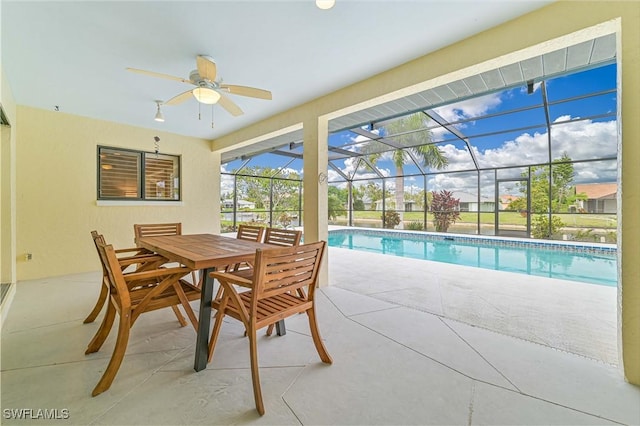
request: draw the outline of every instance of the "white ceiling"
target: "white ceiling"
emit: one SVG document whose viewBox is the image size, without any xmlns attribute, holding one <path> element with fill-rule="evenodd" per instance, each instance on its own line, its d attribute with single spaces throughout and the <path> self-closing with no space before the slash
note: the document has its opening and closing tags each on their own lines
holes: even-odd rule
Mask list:
<svg viewBox="0 0 640 426">
<path fill-rule="evenodd" d="M 543 6 L 552 1 L 506 0 L 402 0 L 372 1 L 339 0 L 333 9 L 325 11 L 316 8 L 313 0 L 268 1 L 138 1 L 134 2 L 96 1 L 1 1 L 2 68 L 17 104 L 52 110 L 57 106 L 62 112 L 209 139 L 218 137 L 421 56 Z M 198 104 L 194 98 L 181 105 L 162 107 L 166 122 L 158 123 L 153 120 L 156 110 L 155 100 L 165 101 L 189 88 L 188 84 L 127 72 L 127 66 L 186 78 L 195 67 L 195 58 L 198 53 L 214 57 L 224 83 L 251 86 L 270 90 L 274 94 L 271 101 L 229 95 L 244 111 L 244 115 L 235 118 L 217 105 L 214 109 L 215 128 L 211 129 L 211 107 L 202 105 L 202 120 L 198 120 Z"/>
</svg>

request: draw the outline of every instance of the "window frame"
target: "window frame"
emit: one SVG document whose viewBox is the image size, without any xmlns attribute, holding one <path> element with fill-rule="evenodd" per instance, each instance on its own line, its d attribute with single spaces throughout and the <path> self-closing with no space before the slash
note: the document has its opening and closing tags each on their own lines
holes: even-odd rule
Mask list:
<svg viewBox="0 0 640 426">
<path fill-rule="evenodd" d="M 125 202 L 138 203 L 142 202 L 149 203 L 182 203 L 182 156 L 177 154 L 160 153 L 117 147 L 102 145 L 97 145 L 96 168 L 96 200 L 101 203 L 113 201 L 116 202 Z M 133 197 L 105 197 L 101 196 L 101 183 L 102 179 L 101 156 L 102 150 L 107 150 L 113 152 L 122 152 L 128 155 L 134 154 L 138 157 L 139 165 L 139 173 L 137 177 L 137 185 L 140 191 L 139 196 Z M 146 178 L 147 168 L 145 155 L 156 155 L 156 154 L 168 157 L 172 157 L 177 164 L 177 174 L 178 184 L 177 186 L 178 198 L 147 198 Z"/>
</svg>

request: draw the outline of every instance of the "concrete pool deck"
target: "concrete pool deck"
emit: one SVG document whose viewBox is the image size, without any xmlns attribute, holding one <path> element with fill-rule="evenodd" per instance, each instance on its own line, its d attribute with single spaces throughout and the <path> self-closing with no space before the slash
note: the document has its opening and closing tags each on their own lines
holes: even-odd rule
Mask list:
<svg viewBox="0 0 640 426">
<path fill-rule="evenodd" d="M 443 263 L 331 247 L 329 251 L 329 286 L 340 288 L 394 305 L 407 307 L 496 332 L 614 365 L 618 365 L 617 332 L 617 288 Z"/>
<path fill-rule="evenodd" d="M 438 425 L 571 425 L 640 424 L 640 388 L 625 382 L 619 367 L 577 354 L 580 344 L 603 347 L 604 355 L 615 350 L 615 329 L 597 328 L 613 313 L 613 287 L 599 301 L 598 286 L 567 283 L 520 275 L 334 248 L 328 248 L 330 286 L 318 289 L 318 313 L 321 335 L 335 363 L 329 367 L 321 363 L 314 348 L 305 314 L 287 318 L 287 336 L 258 334 L 259 358 L 266 415 L 260 418 L 254 407 L 247 340 L 237 321 L 224 322 L 215 359 L 200 373 L 193 370 L 195 331 L 190 327 L 180 327 L 171 310 L 160 310 L 141 317 L 132 331 L 124 362 L 110 390 L 94 398 L 90 394 L 106 365 L 114 345 L 114 331 L 97 354 L 84 355 L 84 349 L 97 329 L 102 315 L 92 324 L 81 323 L 99 294 L 100 271 L 20 282 L 1 335 L 3 424 L 50 424 L 39 419 L 26 420 L 11 416 L 12 409 L 68 409 L 69 418 L 54 421 L 62 425 L 198 424 L 385 425 L 431 424 Z"/>
</svg>

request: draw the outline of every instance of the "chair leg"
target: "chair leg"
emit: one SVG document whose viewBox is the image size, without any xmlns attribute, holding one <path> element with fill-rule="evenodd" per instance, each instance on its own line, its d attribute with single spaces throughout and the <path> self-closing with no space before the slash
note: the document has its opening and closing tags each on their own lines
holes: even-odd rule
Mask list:
<svg viewBox="0 0 640 426">
<path fill-rule="evenodd" d="M 269 325 L 267 329 L 266 334 L 267 336 L 271 336 L 273 332 L 274 326 L 275 328 L 278 336 L 282 336 L 286 335 L 286 328 L 284 320 L 280 320 L 277 322 Z"/>
<path fill-rule="evenodd" d="M 174 288 L 176 289 L 176 293 L 187 315 L 193 326 L 197 334 L 198 331 L 198 320 L 195 315 L 189 304 L 189 300 L 186 297 L 180 286 L 180 283 L 175 283 Z M 177 306 L 173 306 L 177 311 Z"/>
<path fill-rule="evenodd" d="M 271 336 L 273 332 L 274 326 L 275 328 L 275 322 L 274 324 L 270 324 L 267 329 L 266 334 L 267 336 Z"/>
<path fill-rule="evenodd" d="M 192 277 L 192 281 L 193 285 L 199 288 L 203 287 L 202 286 L 202 281 L 198 278 L 198 274 L 197 271 L 192 271 L 191 273 Z"/>
<path fill-rule="evenodd" d="M 220 300 L 222 296 L 223 290 L 222 284 L 221 286 L 220 284 L 217 290 L 213 300 Z"/>
<path fill-rule="evenodd" d="M 99 328 L 93 338 L 90 342 L 85 352 L 85 354 L 93 353 L 99 350 L 104 342 L 108 336 L 111 330 L 115 317 L 116 311 L 111 302 L 108 302 L 106 312 L 102 322 Z"/>
<path fill-rule="evenodd" d="M 101 311 L 108 296 L 108 290 L 107 286 L 103 284 L 101 287 L 100 295 L 94 307 L 90 313 L 83 322 L 85 324 L 94 322 L 100 312 Z"/>
<path fill-rule="evenodd" d="M 309 323 L 310 329 L 315 347 L 320 357 L 323 362 L 328 364 L 332 364 L 332 359 L 322 341 L 317 324 L 317 321 L 314 308 L 312 306 L 307 312 Z"/>
<path fill-rule="evenodd" d="M 261 416 L 265 413 L 260 384 L 258 360 L 257 349 L 257 339 L 255 327 L 253 323 L 247 332 L 249 339 L 251 371 L 255 403 L 257 411 Z"/>
<path fill-rule="evenodd" d="M 228 300 L 229 299 L 223 299 L 219 308 L 216 314 L 216 319 L 214 324 L 209 341 L 208 352 L 208 363 L 210 363 L 212 359 L 215 348 L 216 343 L 218 338 L 222 323 L 225 314 L 224 314 Z"/>
<path fill-rule="evenodd" d="M 111 359 L 100 380 L 92 392 L 92 396 L 96 396 L 109 389 L 119 369 L 125 354 L 128 342 L 130 331 L 130 310 L 121 314 L 119 324 L 118 335 Z"/>
<path fill-rule="evenodd" d="M 181 327 L 185 327 L 187 324 L 186 320 L 185 319 L 182 315 L 180 311 L 176 305 L 171 306 L 171 307 L 181 326 Z"/>
</svg>

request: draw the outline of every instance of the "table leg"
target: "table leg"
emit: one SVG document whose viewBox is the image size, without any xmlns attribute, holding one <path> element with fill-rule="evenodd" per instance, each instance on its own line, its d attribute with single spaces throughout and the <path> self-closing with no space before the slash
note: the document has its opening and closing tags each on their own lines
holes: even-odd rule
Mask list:
<svg viewBox="0 0 640 426">
<path fill-rule="evenodd" d="M 214 268 L 208 268 L 201 271 L 203 275 L 203 282 L 201 290 L 201 296 L 199 316 L 199 325 L 197 335 L 194 368 L 196 372 L 206 369 L 208 357 L 208 352 L 209 334 L 212 308 L 211 304 L 213 296 L 214 279 L 209 274 L 214 271 Z"/>
</svg>

